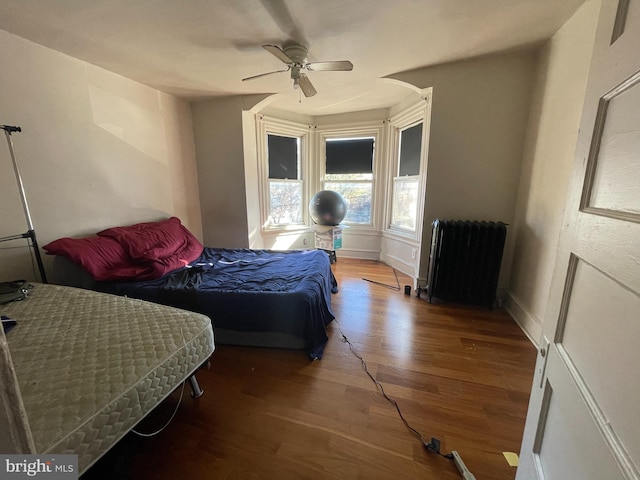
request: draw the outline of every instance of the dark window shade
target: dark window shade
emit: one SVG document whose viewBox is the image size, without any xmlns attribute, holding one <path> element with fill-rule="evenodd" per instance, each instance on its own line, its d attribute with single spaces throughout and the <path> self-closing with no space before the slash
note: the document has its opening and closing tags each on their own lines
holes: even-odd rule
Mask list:
<svg viewBox="0 0 640 480">
<path fill-rule="evenodd" d="M 268 143 L 269 179 L 298 179 L 298 157 L 297 138 L 278 136 L 268 134 Z"/>
<path fill-rule="evenodd" d="M 420 159 L 422 135 L 422 122 L 401 132 L 399 168 L 399 176 L 407 176 L 418 175 L 420 170 Z"/>
<path fill-rule="evenodd" d="M 358 139 L 331 141 L 326 141 L 326 174 L 373 173 L 373 160 L 374 138 L 367 138 L 365 139 Z"/>
</svg>

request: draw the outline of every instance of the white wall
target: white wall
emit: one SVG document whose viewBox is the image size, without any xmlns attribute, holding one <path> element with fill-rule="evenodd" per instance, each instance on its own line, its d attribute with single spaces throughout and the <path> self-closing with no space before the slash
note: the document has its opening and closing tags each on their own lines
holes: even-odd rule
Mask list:
<svg viewBox="0 0 640 480">
<path fill-rule="evenodd" d="M 12 135 L 34 225 L 41 246 L 62 236 L 79 236 L 91 234 L 105 227 L 159 219 L 172 215 L 178 216 L 196 236 L 202 238 L 202 230 L 190 107 L 188 103 L 104 70 L 0 30 L 0 64 L 0 124 L 20 126 L 23 131 Z M 0 238 L 27 231 L 7 146 L 3 137 L 0 146 Z M 0 276 L 5 280 L 24 277 L 35 280 L 25 241 L 0 243 Z M 47 271 L 51 269 L 52 258 L 45 256 Z M 48 271 L 50 279 L 55 281 L 55 272 Z"/>
<path fill-rule="evenodd" d="M 508 288 L 506 307 L 533 341 L 537 342 L 541 332 L 558 241 L 586 86 L 586 82 L 595 36 L 595 31 L 600 4 L 600 0 L 589 0 L 579 8 L 574 15 L 539 51 L 536 79 L 517 201 L 516 218 L 511 232 L 516 238 L 510 283 Z"/>
</svg>

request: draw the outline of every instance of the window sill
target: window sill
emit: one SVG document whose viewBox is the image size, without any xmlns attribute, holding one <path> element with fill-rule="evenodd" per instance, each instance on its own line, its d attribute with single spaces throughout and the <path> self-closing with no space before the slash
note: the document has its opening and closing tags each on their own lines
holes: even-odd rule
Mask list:
<svg viewBox="0 0 640 480">
<path fill-rule="evenodd" d="M 263 228 L 261 231 L 261 234 L 266 237 L 291 234 L 296 234 L 305 233 L 311 231 L 309 225 L 296 225 L 294 226 L 270 227 Z"/>
<path fill-rule="evenodd" d="M 409 242 L 419 244 L 420 240 L 417 235 L 418 232 L 405 230 L 390 228 L 383 231 L 383 236 L 386 237 L 406 241 L 404 242 Z"/>
</svg>

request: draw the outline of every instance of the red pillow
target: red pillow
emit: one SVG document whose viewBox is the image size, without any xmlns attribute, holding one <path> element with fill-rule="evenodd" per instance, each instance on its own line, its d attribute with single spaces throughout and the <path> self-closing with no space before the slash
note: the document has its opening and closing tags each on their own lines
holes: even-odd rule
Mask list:
<svg viewBox="0 0 640 480">
<path fill-rule="evenodd" d="M 181 223 L 177 217 L 172 217 L 164 221 L 139 223 L 129 226 L 111 228 L 98 232 L 99 236 L 112 238 L 118 242 L 133 259 L 145 262 L 159 262 L 164 265 L 175 265 L 184 266 L 199 257 L 205 247 Z"/>
<path fill-rule="evenodd" d="M 61 238 L 42 247 L 49 254 L 65 256 L 74 262 L 80 265 L 97 281 L 120 280 L 130 280 L 137 277 L 147 275 L 151 272 L 149 267 L 134 262 L 122 246 L 116 241 L 108 237 L 95 237 L 79 238 L 81 239 Z"/>
</svg>

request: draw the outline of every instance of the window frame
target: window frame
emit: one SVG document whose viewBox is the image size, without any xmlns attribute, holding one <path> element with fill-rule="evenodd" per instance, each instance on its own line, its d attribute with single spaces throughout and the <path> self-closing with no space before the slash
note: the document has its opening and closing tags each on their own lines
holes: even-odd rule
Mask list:
<svg viewBox="0 0 640 480">
<path fill-rule="evenodd" d="M 257 119 L 257 137 L 258 143 L 257 147 L 260 206 L 260 212 L 261 232 L 268 234 L 272 233 L 277 235 L 279 232 L 304 230 L 308 228 L 309 217 L 308 212 L 309 194 L 310 150 L 312 141 L 309 126 L 276 118 L 259 115 Z M 299 156 L 299 178 L 294 181 L 302 183 L 301 215 L 302 219 L 300 223 L 274 224 L 270 221 L 271 193 L 271 180 L 269 176 L 269 166 L 268 135 L 282 136 L 300 139 Z"/>
<path fill-rule="evenodd" d="M 384 126 L 379 122 L 367 122 L 369 123 L 342 125 L 335 125 L 330 128 L 324 128 L 318 127 L 318 147 L 316 152 L 318 175 L 318 190 L 323 190 L 326 183 L 356 183 L 371 184 L 371 214 L 370 223 L 355 223 L 343 221 L 351 230 L 355 229 L 359 231 L 374 230 L 380 230 L 381 223 L 380 218 L 384 205 L 384 191 L 380 191 L 385 182 L 380 180 L 384 169 L 381 153 L 384 147 Z M 372 180 L 335 180 L 326 178 L 326 140 L 337 140 L 356 139 L 358 138 L 374 138 L 374 144 L 372 174 Z"/>
<path fill-rule="evenodd" d="M 422 233 L 422 222 L 424 215 L 424 208 L 426 189 L 426 176 L 430 123 L 431 97 L 430 91 L 420 101 L 389 119 L 390 139 L 387 208 L 387 213 L 385 221 L 387 233 L 420 241 Z M 416 225 L 413 229 L 393 223 L 393 218 L 395 202 L 396 186 L 397 181 L 413 181 L 414 178 L 418 182 L 416 213 Z M 419 171 L 418 175 L 406 176 L 399 176 L 400 160 L 400 141 L 402 132 L 419 124 L 422 123 L 422 137 L 420 155 Z"/>
</svg>

